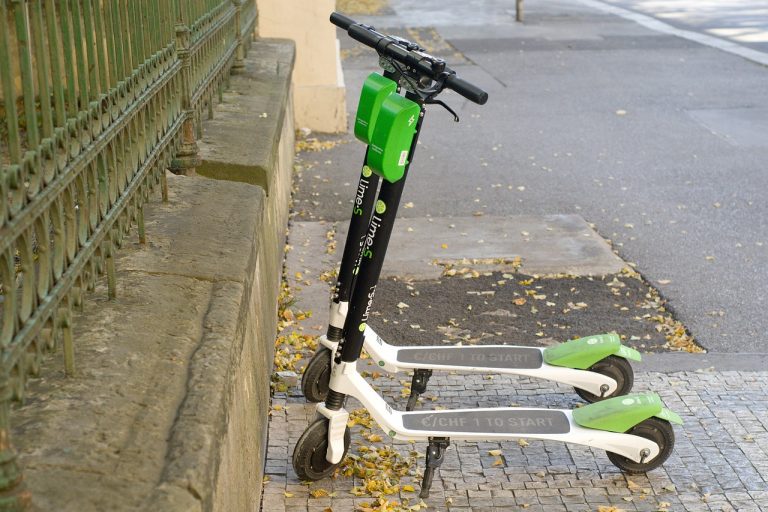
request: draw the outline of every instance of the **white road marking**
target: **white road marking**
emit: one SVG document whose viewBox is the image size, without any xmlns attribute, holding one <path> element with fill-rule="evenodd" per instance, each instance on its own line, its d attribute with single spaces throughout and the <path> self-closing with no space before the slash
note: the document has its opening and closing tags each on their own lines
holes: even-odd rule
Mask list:
<svg viewBox="0 0 768 512">
<path fill-rule="evenodd" d="M 761 52 L 727 40 L 701 33 L 674 27 L 655 18 L 596 0 L 579 0 L 583 5 L 633 21 L 645 27 L 655 31 L 679 37 L 689 40 L 733 54 L 763 65 L 768 66 L 768 54 Z"/>
</svg>

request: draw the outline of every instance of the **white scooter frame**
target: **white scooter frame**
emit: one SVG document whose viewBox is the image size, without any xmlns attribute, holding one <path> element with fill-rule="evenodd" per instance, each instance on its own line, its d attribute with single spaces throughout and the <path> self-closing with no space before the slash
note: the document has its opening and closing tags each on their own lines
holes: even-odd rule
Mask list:
<svg viewBox="0 0 768 512">
<path fill-rule="evenodd" d="M 408 412 L 394 411 L 360 374 L 355 363 L 342 363 L 334 366 L 331 378 L 331 388 L 359 400 L 384 431 L 394 439 L 414 441 L 425 441 L 435 437 L 447 437 L 457 440 L 478 441 L 526 439 L 552 440 L 591 446 L 621 455 L 637 463 L 650 463 L 660 452 L 658 444 L 639 436 L 581 427 L 574 422 L 572 410 L 531 408 L 490 408 Z M 340 463 L 344 453 L 344 435 L 349 415 L 345 408 L 330 410 L 321 402 L 317 407 L 317 412 L 329 420 L 329 443 L 326 459 L 333 464 Z M 519 433 L 513 433 L 505 429 L 513 423 L 533 428 Z M 564 431 L 557 433 L 542 433 L 542 428 L 551 427 L 555 423 L 559 423 Z M 414 428 L 412 418 L 426 428 Z M 488 423 L 498 427 L 492 430 L 482 428 Z M 624 399 L 630 404 L 635 400 L 629 396 Z M 431 425 L 444 428 L 431 429 Z"/>
<path fill-rule="evenodd" d="M 387 372 L 394 373 L 413 370 L 432 370 L 483 373 L 511 374 L 544 379 L 572 386 L 585 391 L 597 397 L 608 397 L 616 392 L 619 383 L 612 377 L 593 371 L 549 364 L 545 361 L 544 354 L 547 348 L 503 345 L 461 346 L 396 346 L 386 343 L 368 324 L 364 332 L 364 349 L 377 365 Z M 616 338 L 594 337 L 586 340 L 588 345 L 595 347 L 607 341 L 613 342 L 618 348 L 621 357 L 640 360 L 638 351 L 619 345 L 618 336 L 612 335 Z M 348 306 L 346 302 L 336 303 L 332 301 L 330 308 L 329 325 L 343 328 Z M 339 344 L 321 335 L 319 343 L 331 351 L 330 361 L 334 358 Z"/>
</svg>

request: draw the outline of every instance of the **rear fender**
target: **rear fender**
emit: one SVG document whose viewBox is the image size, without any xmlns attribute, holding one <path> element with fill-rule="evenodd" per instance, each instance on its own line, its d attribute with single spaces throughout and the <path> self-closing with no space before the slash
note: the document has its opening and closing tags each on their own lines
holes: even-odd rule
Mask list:
<svg viewBox="0 0 768 512">
<path fill-rule="evenodd" d="M 682 420 L 679 415 L 664 407 L 660 397 L 654 393 L 637 393 L 613 398 L 587 405 L 573 411 L 574 422 L 580 426 L 593 429 L 621 433 L 626 432 L 636 425 L 652 417 L 657 417 L 675 424 L 682 424 Z"/>
<path fill-rule="evenodd" d="M 612 355 L 635 361 L 641 361 L 641 356 L 638 351 L 621 344 L 620 337 L 616 334 L 604 334 L 575 339 L 555 346 L 546 348 L 543 352 L 544 361 L 550 365 L 585 370 L 605 358 Z"/>
</svg>

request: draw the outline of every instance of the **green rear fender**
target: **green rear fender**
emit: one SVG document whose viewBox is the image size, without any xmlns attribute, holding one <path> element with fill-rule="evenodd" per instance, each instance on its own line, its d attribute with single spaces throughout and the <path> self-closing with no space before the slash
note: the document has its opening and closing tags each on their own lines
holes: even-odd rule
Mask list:
<svg viewBox="0 0 768 512">
<path fill-rule="evenodd" d="M 551 347 L 546 348 L 543 352 L 544 361 L 549 365 L 586 370 L 599 361 L 611 355 L 615 355 L 633 361 L 641 361 L 641 356 L 638 351 L 622 345 L 618 335 L 612 333 L 579 338 Z"/>
<path fill-rule="evenodd" d="M 594 403 L 574 410 L 572 414 L 575 423 L 582 427 L 612 432 L 623 433 L 647 419 L 655 416 L 681 426 L 683 422 L 679 415 L 664 407 L 660 397 L 654 393 L 640 393 L 617 397 Z"/>
</svg>

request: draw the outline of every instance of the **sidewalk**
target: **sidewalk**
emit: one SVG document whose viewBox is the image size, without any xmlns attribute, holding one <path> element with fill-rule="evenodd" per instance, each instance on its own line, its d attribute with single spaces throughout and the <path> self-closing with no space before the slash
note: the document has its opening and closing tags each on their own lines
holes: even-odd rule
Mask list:
<svg viewBox="0 0 768 512">
<path fill-rule="evenodd" d="M 768 503 L 768 488 L 765 477 L 768 472 L 768 372 L 706 372 L 648 373 L 638 375 L 634 389 L 641 391 L 653 390 L 659 392 L 667 406 L 681 414 L 686 426 L 676 429 L 676 450 L 662 468 L 645 475 L 625 477 L 609 462 L 603 451 L 562 443 L 531 441 L 523 447 L 516 442 L 494 443 L 457 442 L 451 446 L 427 501 L 428 510 L 471 511 L 510 510 L 542 511 L 595 511 L 612 506 L 622 510 L 657 511 L 761 511 Z M 337 512 L 356 510 L 375 503 L 371 496 L 356 497 L 349 492 L 364 481 L 359 478 L 340 477 L 305 485 L 298 482 L 289 464 L 293 446 L 315 414 L 314 408 L 305 404 L 302 396 L 279 394 L 274 397 L 266 473 L 270 480 L 264 486 L 264 512 L 333 510 Z M 523 406 L 575 407 L 578 402 L 571 390 L 539 381 L 500 377 L 490 380 L 478 375 L 434 375 L 428 395 L 440 397 L 435 403 L 447 408 L 509 406 L 511 402 Z M 418 505 L 419 478 L 415 473 L 423 469 L 424 443 L 394 443 L 401 460 L 408 460 L 412 450 L 419 453 L 411 470 L 399 483 L 413 486 L 414 492 L 398 492 L 384 498 Z M 371 430 L 355 426 L 350 454 L 363 455 L 361 447 L 387 447 L 389 442 L 366 443 L 372 432 L 384 435 L 375 427 Z M 375 381 L 390 404 L 403 407 L 400 380 L 381 377 Z M 359 405 L 352 400 L 347 409 L 354 411 Z"/>
<path fill-rule="evenodd" d="M 306 485 L 298 481 L 291 467 L 292 447 L 316 414 L 290 379 L 277 384 L 273 396 L 262 508 L 263 512 L 431 510 L 448 511 L 768 511 L 768 372 L 760 320 L 728 330 L 740 313 L 747 317 L 761 308 L 760 279 L 748 279 L 751 266 L 762 259 L 762 245 L 752 244 L 729 268 L 747 258 L 747 270 L 733 270 L 733 283 L 740 297 L 755 297 L 753 302 L 734 312 L 708 295 L 719 275 L 699 253 L 710 243 L 727 255 L 735 242 L 708 209 L 735 179 L 717 173 L 735 166 L 749 170 L 738 199 L 744 206 L 727 210 L 728 221 L 743 227 L 743 215 L 753 220 L 759 242 L 762 230 L 747 202 L 762 182 L 755 163 L 766 156 L 762 147 L 724 149 L 711 140 L 712 133 L 678 119 L 683 107 L 697 108 L 708 86 L 718 90 L 711 103 L 722 108 L 734 101 L 720 85 L 728 78 L 682 76 L 687 58 L 697 71 L 713 65 L 713 73 L 727 72 L 746 86 L 740 101 L 756 106 L 768 103 L 766 92 L 750 86 L 768 81 L 768 71 L 691 42 L 655 34 L 630 22 L 572 3 L 553 0 L 526 2 L 526 26 L 506 25 L 514 6 L 511 2 L 483 2 L 483 10 L 472 2 L 393 0 L 383 15 L 358 19 L 380 29 L 426 40 L 466 77 L 488 88 L 495 100 L 485 111 L 449 98 L 462 117 L 462 125 L 448 124 L 439 110 L 432 114 L 405 195 L 395 231 L 441 225 L 450 215 L 469 219 L 550 214 L 583 215 L 626 258 L 638 259 L 644 277 L 674 298 L 674 309 L 711 352 L 703 355 L 658 350 L 635 368 L 635 391 L 657 391 L 669 408 L 680 414 L 686 424 L 675 429 L 676 450 L 663 467 L 646 475 L 625 477 L 600 450 L 551 442 L 453 443 L 434 482 L 429 500 L 418 499 L 425 445 L 390 441 L 351 398 L 347 406 L 353 417 L 351 454 L 337 477 Z M 323 332 L 332 270 L 341 254 L 344 225 L 363 148 L 345 135 L 321 152 L 302 152 L 303 170 L 298 174 L 286 272 L 295 303 L 277 350 L 284 349 L 279 369 L 303 367 L 293 355 L 311 356 L 312 335 Z M 423 410 L 438 408 L 518 406 L 577 407 L 582 403 L 570 388 L 527 378 L 435 373 L 418 407 Z M 441 276 L 415 275 L 411 249 L 392 246 L 386 274 L 418 292 Z M 394 408 L 404 409 L 411 376 L 381 374 L 362 360 L 368 378 Z M 351 109 L 355 106 L 358 84 L 372 69 L 373 57 L 342 39 Z M 436 310 L 468 298 L 444 278 L 443 292 L 430 297 Z M 371 323 L 385 338 L 393 323 L 412 324 L 395 313 L 374 317 Z M 639 81 L 647 68 L 651 79 L 674 99 L 650 96 Z M 377 304 L 392 303 L 392 281 L 387 281 L 377 293 Z M 553 92 L 565 91 L 552 111 L 535 109 L 551 100 Z M 573 158 L 552 141 L 564 138 L 575 148 Z M 436 228 L 429 235 L 438 245 L 449 238 Z M 628 56 L 636 60 L 638 69 L 627 79 Z M 596 88 L 610 83 L 610 102 Z M 641 119 L 628 129 L 622 119 L 634 115 Z M 746 302 L 727 291 L 730 305 Z M 513 70 L 505 59 L 520 52 Z M 583 332 L 598 328 L 588 323 L 577 325 Z M 695 99 L 686 99 L 686 87 L 695 89 Z M 575 67 L 564 80 L 561 66 Z M 588 66 L 593 75 L 579 73 L 578 66 Z M 707 313 L 726 308 L 725 318 Z M 703 180 L 689 184 L 688 172 Z M 699 238 L 680 235 L 685 229 Z"/>
<path fill-rule="evenodd" d="M 279 383 L 273 392 L 262 511 L 379 511 L 426 510 L 465 511 L 517 510 L 534 511 L 762 511 L 768 502 L 768 371 L 713 371 L 709 354 L 649 353 L 644 364 L 634 364 L 636 377 L 634 391 L 657 391 L 667 406 L 681 415 L 686 425 L 676 429 L 676 450 L 663 467 L 647 475 L 625 476 L 610 463 L 603 451 L 574 445 L 540 441 L 471 443 L 459 442 L 452 444 L 427 501 L 418 499 L 425 443 L 391 442 L 352 398 L 346 407 L 355 419 L 350 454 L 339 477 L 306 485 L 297 480 L 290 463 L 293 446 L 315 415 L 314 406 L 307 404 L 296 385 Z M 336 255 L 328 253 L 328 233 L 334 233 L 333 222 L 293 222 L 286 271 L 294 301 L 284 337 L 287 357 L 300 353 L 305 359 L 294 363 L 298 370 L 312 353 L 312 344 L 298 342 L 321 332 L 328 284 L 322 278 Z M 435 373 L 418 407 L 423 410 L 435 408 L 522 406 L 574 408 L 583 404 L 569 387 L 538 380 L 517 377 Z M 369 360 L 361 360 L 361 369 L 393 407 L 403 409 L 411 381 L 408 374 L 382 375 Z M 390 249 L 397 266 L 413 268 L 418 255 L 404 246 Z M 729 367 L 746 366 L 747 362 L 732 356 L 723 362 Z M 302 319 L 312 304 L 319 305 L 310 316 Z M 648 371 L 656 367 L 665 368 L 664 372 Z M 391 283 L 387 280 L 383 285 L 386 292 Z"/>
</svg>

